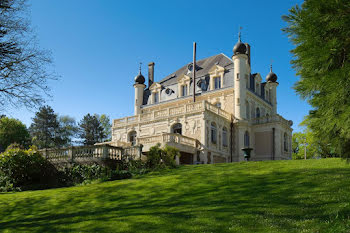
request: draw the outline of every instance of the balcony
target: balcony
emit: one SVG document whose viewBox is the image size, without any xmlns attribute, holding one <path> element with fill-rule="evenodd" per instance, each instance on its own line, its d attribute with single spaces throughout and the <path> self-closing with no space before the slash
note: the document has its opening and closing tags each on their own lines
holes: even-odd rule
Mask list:
<svg viewBox="0 0 350 233">
<path fill-rule="evenodd" d="M 250 122 L 254 125 L 264 124 L 271 123 L 275 123 L 279 122 L 283 124 L 288 125 L 290 127 L 292 126 L 293 122 L 285 119 L 281 116 L 277 114 L 275 115 L 269 116 L 265 116 L 257 118 L 251 119 Z"/>
<path fill-rule="evenodd" d="M 198 113 L 202 112 L 207 111 L 214 113 L 228 120 L 231 120 L 231 114 L 211 104 L 206 101 L 194 103 L 173 107 L 171 107 L 159 110 L 155 110 L 134 116 L 117 119 L 113 120 L 113 127 L 120 127 L 131 124 L 135 124 L 157 120 L 165 119 L 169 117 L 179 116 L 187 114 Z"/>
<path fill-rule="evenodd" d="M 166 145 L 173 146 L 179 149 L 180 151 L 190 153 L 194 153 L 200 145 L 198 140 L 196 139 L 181 135 L 182 134 L 168 133 L 164 133 L 160 135 L 159 135 L 143 137 L 137 138 L 137 143 L 138 145 L 142 144 L 144 147 L 143 146 L 143 151 L 145 152 L 149 151 L 150 147 L 151 147 L 159 143 L 163 146 Z"/>
</svg>

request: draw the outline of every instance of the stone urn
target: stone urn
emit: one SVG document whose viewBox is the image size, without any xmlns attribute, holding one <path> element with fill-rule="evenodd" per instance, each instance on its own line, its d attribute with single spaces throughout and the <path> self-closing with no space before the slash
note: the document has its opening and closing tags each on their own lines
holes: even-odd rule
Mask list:
<svg viewBox="0 0 350 233">
<path fill-rule="evenodd" d="M 242 150 L 244 153 L 244 157 L 248 162 L 251 156 L 251 152 L 253 149 L 254 148 L 250 148 L 246 147 L 247 148 L 242 148 Z"/>
</svg>

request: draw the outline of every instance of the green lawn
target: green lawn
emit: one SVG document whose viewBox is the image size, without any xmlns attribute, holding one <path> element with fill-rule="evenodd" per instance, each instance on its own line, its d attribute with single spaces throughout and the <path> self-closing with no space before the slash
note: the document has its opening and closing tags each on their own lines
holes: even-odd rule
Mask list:
<svg viewBox="0 0 350 233">
<path fill-rule="evenodd" d="M 325 159 L 323 160 L 291 161 L 276 161 L 190 166 L 186 166 L 159 174 L 151 174 L 138 178 L 127 180 L 107 182 L 76 187 L 5 194 L 0 194 L 0 231 L 9 232 L 143 232 L 350 232 L 350 165 L 339 159 Z"/>
</svg>

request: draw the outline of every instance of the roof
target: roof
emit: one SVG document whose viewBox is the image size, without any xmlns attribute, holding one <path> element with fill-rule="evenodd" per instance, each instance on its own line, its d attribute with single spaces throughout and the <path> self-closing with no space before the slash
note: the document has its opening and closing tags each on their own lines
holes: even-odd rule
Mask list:
<svg viewBox="0 0 350 233">
<path fill-rule="evenodd" d="M 229 69 L 233 68 L 233 61 L 225 55 L 221 53 L 216 55 L 200 60 L 196 62 L 196 66 L 200 68 L 196 71 L 196 77 L 200 77 L 204 76 L 208 74 L 210 69 L 215 65 L 218 65 L 224 67 L 225 69 Z M 181 68 L 173 73 L 167 76 L 159 82 L 161 85 L 166 86 L 170 85 L 178 83 L 177 82 L 177 78 L 185 74 L 187 74 L 188 69 L 187 68 L 188 64 L 187 64 Z"/>
</svg>

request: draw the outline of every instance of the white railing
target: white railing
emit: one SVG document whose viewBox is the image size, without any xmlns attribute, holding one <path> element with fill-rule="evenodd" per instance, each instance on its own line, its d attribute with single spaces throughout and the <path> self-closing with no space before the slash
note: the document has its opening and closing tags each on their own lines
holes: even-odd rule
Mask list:
<svg viewBox="0 0 350 233">
<path fill-rule="evenodd" d="M 198 143 L 198 140 L 185 136 L 179 134 L 171 133 L 164 133 L 160 135 L 159 135 L 144 137 L 137 138 L 137 144 L 143 144 L 143 145 L 159 143 L 169 143 L 171 142 L 194 147 L 197 147 Z"/>
<path fill-rule="evenodd" d="M 209 111 L 218 115 L 228 120 L 231 120 L 231 114 L 211 104 L 206 101 L 201 102 L 193 103 L 180 106 L 172 107 L 159 110 L 150 111 L 136 116 L 122 118 L 120 119 L 115 119 L 113 122 L 113 127 L 118 126 L 130 124 L 150 121 L 170 117 L 192 113 L 200 112 Z"/>
<path fill-rule="evenodd" d="M 257 118 L 252 119 L 250 120 L 252 124 L 263 124 L 276 122 L 280 122 L 287 125 L 292 126 L 292 122 L 285 119 L 281 116 L 277 114 L 275 115 L 269 116 L 265 116 Z"/>
<path fill-rule="evenodd" d="M 76 160 L 99 159 L 104 159 L 121 160 L 123 156 L 132 157 L 134 158 L 139 157 L 139 147 L 128 147 L 124 148 L 118 147 L 114 147 L 106 145 L 101 146 L 97 145 L 91 146 L 83 146 L 73 147 L 54 149 L 44 149 L 40 150 L 44 157 L 50 161 L 61 161 L 65 160 L 70 162 L 74 162 Z"/>
</svg>

